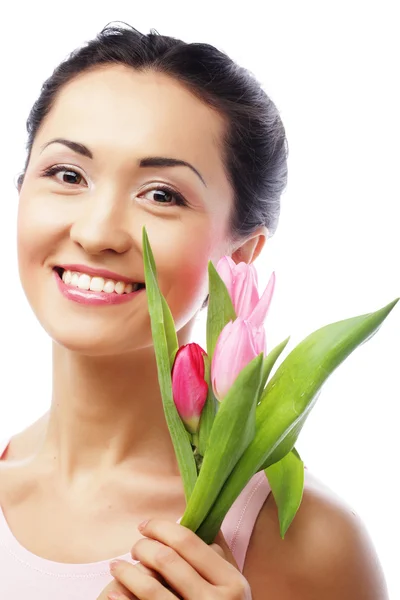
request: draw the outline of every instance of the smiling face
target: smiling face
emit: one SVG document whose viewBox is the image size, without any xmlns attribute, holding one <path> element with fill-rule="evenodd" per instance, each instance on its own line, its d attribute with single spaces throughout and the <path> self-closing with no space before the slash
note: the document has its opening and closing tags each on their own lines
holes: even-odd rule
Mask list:
<svg viewBox="0 0 400 600">
<path fill-rule="evenodd" d="M 227 226 L 233 202 L 233 194 L 223 168 L 220 147 L 225 128 L 224 120 L 172 78 L 158 73 L 140 73 L 122 65 L 108 65 L 81 74 L 61 89 L 53 107 L 42 123 L 33 144 L 29 163 L 20 192 L 18 219 L 18 255 L 20 278 L 30 305 L 43 327 L 56 342 L 73 350 L 92 355 L 108 355 L 131 351 L 152 344 L 146 294 L 142 292 L 129 302 L 104 306 L 85 305 L 69 300 L 60 293 L 53 270 L 55 266 L 73 263 L 110 270 L 133 281 L 144 282 L 142 229 L 145 225 L 156 263 L 159 286 L 173 314 L 177 331 L 189 322 L 200 309 L 208 290 L 208 261 L 217 262 L 228 250 Z M 154 166 L 154 162 L 142 160 L 155 157 L 186 161 L 189 165 Z M 62 139 L 83 145 L 79 152 L 59 142 L 49 143 L 55 139 Z M 53 166 L 64 166 L 64 171 L 45 175 Z"/>
</svg>

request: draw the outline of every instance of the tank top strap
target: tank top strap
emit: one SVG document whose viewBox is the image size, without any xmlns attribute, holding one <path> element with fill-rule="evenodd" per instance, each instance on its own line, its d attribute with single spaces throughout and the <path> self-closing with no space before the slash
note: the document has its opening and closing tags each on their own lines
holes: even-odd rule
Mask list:
<svg viewBox="0 0 400 600">
<path fill-rule="evenodd" d="M 221 529 L 225 539 L 232 553 L 241 572 L 243 571 L 244 563 L 252 532 L 259 513 L 265 502 L 271 490 L 269 483 L 264 471 L 260 471 L 253 476 L 242 491 L 228 512 L 222 524 Z"/>
</svg>

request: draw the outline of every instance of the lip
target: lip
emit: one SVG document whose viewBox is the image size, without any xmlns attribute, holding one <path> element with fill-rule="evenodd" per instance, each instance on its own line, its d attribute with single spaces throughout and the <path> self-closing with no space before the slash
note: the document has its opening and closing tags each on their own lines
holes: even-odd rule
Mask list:
<svg viewBox="0 0 400 600">
<path fill-rule="evenodd" d="M 102 292 L 96 292 L 89 290 L 85 290 L 65 284 L 57 271 L 53 269 L 53 276 L 60 291 L 65 298 L 80 304 L 95 306 L 108 306 L 128 302 L 134 299 L 138 295 L 146 289 L 144 288 L 128 293 L 119 294 L 114 292 L 110 293 Z"/>
<path fill-rule="evenodd" d="M 136 281 L 123 275 L 110 271 L 106 269 L 102 269 L 88 266 L 80 264 L 60 264 L 54 266 L 61 268 L 65 270 L 76 271 L 81 273 L 85 273 L 89 275 L 101 277 L 108 279 L 112 279 L 115 281 L 120 281 L 126 283 L 143 283 L 145 282 Z"/>
</svg>

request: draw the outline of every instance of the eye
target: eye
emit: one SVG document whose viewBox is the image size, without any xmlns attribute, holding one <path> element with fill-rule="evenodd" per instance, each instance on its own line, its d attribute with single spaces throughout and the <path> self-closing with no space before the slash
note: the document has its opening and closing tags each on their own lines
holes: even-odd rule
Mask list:
<svg viewBox="0 0 400 600">
<path fill-rule="evenodd" d="M 82 175 L 77 171 L 65 165 L 56 165 L 43 171 L 42 176 L 47 177 L 52 177 L 59 173 L 65 173 L 65 174 L 61 182 L 59 178 L 58 180 L 61 184 L 62 183 L 74 184 L 79 183 L 84 179 Z M 76 182 L 76 178 L 80 179 Z M 68 179 L 66 181 L 65 177 Z"/>
<path fill-rule="evenodd" d="M 162 204 L 171 205 L 170 198 L 175 199 L 175 205 L 182 206 L 187 206 L 186 200 L 183 195 L 166 185 L 160 185 L 154 188 L 143 193 L 146 194 L 154 194 L 154 203 Z"/>
<path fill-rule="evenodd" d="M 174 205 L 171 199 L 175 201 L 175 206 L 188 206 L 187 202 L 183 195 L 166 185 L 160 185 L 155 188 L 146 191 L 145 194 L 155 193 L 154 200 L 155 204 Z M 84 179 L 83 175 L 78 171 L 65 165 L 55 165 L 42 172 L 42 177 L 53 177 L 59 173 L 63 173 L 62 180 L 58 179 L 59 183 L 65 183 L 73 185 L 78 184 Z"/>
</svg>

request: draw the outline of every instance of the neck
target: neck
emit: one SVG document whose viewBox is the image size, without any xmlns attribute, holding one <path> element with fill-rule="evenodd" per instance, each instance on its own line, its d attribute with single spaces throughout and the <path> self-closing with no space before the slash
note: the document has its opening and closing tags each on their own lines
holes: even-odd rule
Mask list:
<svg viewBox="0 0 400 600">
<path fill-rule="evenodd" d="M 180 477 L 174 450 L 165 418 L 159 386 L 156 361 L 153 346 L 120 356 L 82 356 L 53 342 L 53 392 L 50 410 L 44 422 L 43 443 L 37 457 L 45 458 L 59 476 L 70 483 L 83 476 L 97 479 L 106 477 L 117 468 L 121 472 L 143 472 L 149 475 L 168 477 Z M 188 343 L 193 324 L 189 323 L 178 332 L 179 346 Z"/>
</svg>

